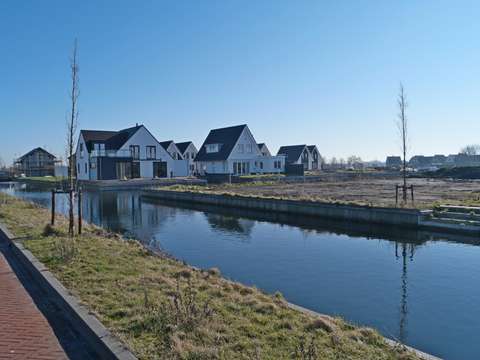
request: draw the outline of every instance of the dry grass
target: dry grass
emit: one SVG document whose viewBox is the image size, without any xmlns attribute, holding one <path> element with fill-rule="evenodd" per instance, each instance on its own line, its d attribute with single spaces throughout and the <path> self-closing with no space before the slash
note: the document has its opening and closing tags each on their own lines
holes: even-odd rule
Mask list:
<svg viewBox="0 0 480 360">
<path fill-rule="evenodd" d="M 395 185 L 401 183 L 401 179 L 359 178 L 357 179 L 320 181 L 303 183 L 265 182 L 254 182 L 242 184 L 230 184 L 203 186 L 184 186 L 180 185 L 161 189 L 170 190 L 203 192 L 219 194 L 250 196 L 269 198 L 317 201 L 334 203 L 389 207 L 395 207 Z M 409 184 L 414 184 L 415 204 L 409 203 L 405 206 L 423 209 L 445 204 L 456 205 L 480 206 L 480 182 L 470 180 L 444 180 L 415 178 L 409 180 Z"/>
<path fill-rule="evenodd" d="M 0 194 L 0 220 L 17 236 L 28 236 L 24 244 L 72 292 L 141 359 L 348 359 L 416 359 L 414 355 L 402 349 L 394 349 L 387 345 L 378 333 L 369 329 L 355 327 L 338 318 L 317 317 L 299 312 L 288 307 L 281 294 L 268 295 L 254 288 L 223 279 L 218 269 L 198 270 L 185 265 L 167 256 L 161 256 L 151 253 L 136 241 L 126 241 L 117 235 L 108 233 L 94 226 L 86 225 L 82 236 L 76 238 L 75 256 L 67 262 L 59 255 L 58 244 L 66 235 L 66 222 L 60 215 L 55 228 L 45 228 L 49 215 L 48 211 L 32 204 Z"/>
</svg>

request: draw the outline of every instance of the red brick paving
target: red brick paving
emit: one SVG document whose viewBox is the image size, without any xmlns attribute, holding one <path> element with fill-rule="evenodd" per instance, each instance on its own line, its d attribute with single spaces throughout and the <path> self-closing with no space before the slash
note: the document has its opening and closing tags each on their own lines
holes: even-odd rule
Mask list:
<svg viewBox="0 0 480 360">
<path fill-rule="evenodd" d="M 0 359 L 16 359 L 34 359 L 39 360 L 68 359 L 49 324 L 37 307 L 18 279 L 0 252 Z"/>
</svg>

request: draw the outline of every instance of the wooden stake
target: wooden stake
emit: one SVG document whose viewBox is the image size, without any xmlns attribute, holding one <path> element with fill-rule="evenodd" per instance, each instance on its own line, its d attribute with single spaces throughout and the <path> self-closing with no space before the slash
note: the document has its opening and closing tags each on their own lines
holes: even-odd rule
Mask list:
<svg viewBox="0 0 480 360">
<path fill-rule="evenodd" d="M 82 193 L 81 188 L 78 188 L 78 234 L 81 235 L 82 231 Z"/>
<path fill-rule="evenodd" d="M 55 191 L 53 188 L 51 191 L 52 198 L 51 199 L 51 226 L 54 226 L 55 220 Z"/>
</svg>

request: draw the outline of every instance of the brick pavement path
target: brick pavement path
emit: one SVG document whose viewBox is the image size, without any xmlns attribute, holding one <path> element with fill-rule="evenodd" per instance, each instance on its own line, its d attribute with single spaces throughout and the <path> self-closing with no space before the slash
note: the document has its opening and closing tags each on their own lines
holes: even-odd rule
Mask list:
<svg viewBox="0 0 480 360">
<path fill-rule="evenodd" d="M 3 256 L 0 251 L 0 359 L 36 359 L 41 360 L 68 359 L 52 329 L 47 321 L 38 309 L 30 296 L 24 288 L 15 274 Z"/>
</svg>

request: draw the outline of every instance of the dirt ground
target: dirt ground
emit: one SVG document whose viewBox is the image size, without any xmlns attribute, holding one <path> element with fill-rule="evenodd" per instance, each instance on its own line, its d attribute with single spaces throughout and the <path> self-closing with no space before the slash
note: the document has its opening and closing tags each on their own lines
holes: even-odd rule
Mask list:
<svg viewBox="0 0 480 360">
<path fill-rule="evenodd" d="M 304 199 L 320 201 L 329 201 L 347 203 L 368 204 L 376 206 L 395 206 L 395 185 L 402 182 L 401 177 L 392 179 L 370 179 L 326 181 L 299 183 L 277 183 L 271 182 L 213 186 L 210 191 L 217 192 L 224 192 L 248 195 L 298 199 Z M 410 192 L 407 207 L 428 208 L 441 204 L 480 206 L 480 181 L 454 180 L 443 180 L 418 178 L 408 180 L 408 185 L 412 184 L 414 188 L 414 205 L 410 199 Z M 401 193 L 399 193 L 399 201 L 401 201 Z"/>
</svg>

